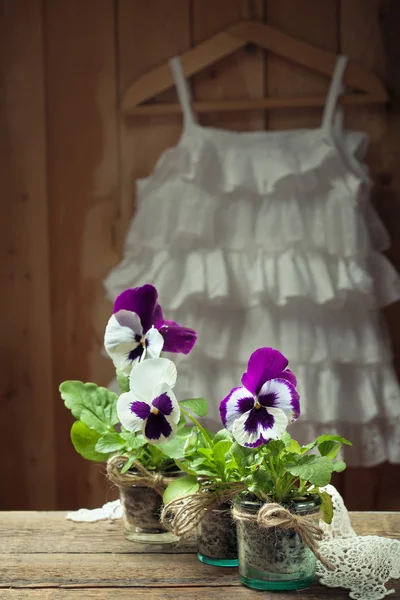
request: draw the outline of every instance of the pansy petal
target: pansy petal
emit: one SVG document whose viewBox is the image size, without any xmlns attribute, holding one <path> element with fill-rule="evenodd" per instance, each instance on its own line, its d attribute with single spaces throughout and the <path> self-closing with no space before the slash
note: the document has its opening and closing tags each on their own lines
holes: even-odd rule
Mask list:
<svg viewBox="0 0 400 600">
<path fill-rule="evenodd" d="M 265 347 L 257 350 L 251 355 L 248 364 L 247 372 L 243 374 L 242 383 L 249 391 L 255 395 L 257 395 L 262 386 L 267 380 L 276 378 L 285 370 L 288 364 L 288 360 L 277 350 Z"/>
<path fill-rule="evenodd" d="M 131 329 L 137 337 L 137 341 L 141 340 L 143 334 L 143 330 L 140 318 L 137 313 L 124 310 L 120 310 L 113 315 L 120 325 Z"/>
<path fill-rule="evenodd" d="M 192 329 L 183 327 L 171 322 L 165 322 L 159 330 L 164 339 L 164 351 L 168 352 L 188 354 L 192 350 L 197 338 L 197 333 Z"/>
<path fill-rule="evenodd" d="M 263 408 L 257 409 L 254 408 L 241 416 L 233 424 L 232 432 L 235 439 L 240 445 L 250 447 L 257 447 L 262 444 L 267 443 L 273 439 L 278 439 L 282 436 L 286 429 L 288 424 L 288 420 L 285 414 L 281 409 L 272 408 L 267 410 Z"/>
<path fill-rule="evenodd" d="M 153 444 L 163 443 L 174 437 L 177 429 L 177 424 L 170 421 L 171 420 L 160 412 L 161 413 L 155 414 L 151 413 L 145 424 L 142 428 L 142 431 L 145 437 Z"/>
<path fill-rule="evenodd" d="M 259 393 L 258 398 L 260 404 L 268 409 L 273 408 L 277 408 L 282 410 L 287 416 L 290 422 L 296 421 L 300 414 L 300 408 L 299 395 L 293 385 L 289 381 L 280 378 L 268 381 L 263 385 Z"/>
<path fill-rule="evenodd" d="M 157 303 L 154 309 L 153 317 L 153 321 L 152 325 L 157 329 L 161 329 L 159 328 L 166 322 L 164 319 L 161 306 Z"/>
<path fill-rule="evenodd" d="M 151 327 L 145 336 L 146 348 L 146 356 L 149 358 L 158 358 L 163 350 L 164 340 L 163 336 L 159 332 L 155 327 Z"/>
<path fill-rule="evenodd" d="M 255 400 L 254 398 L 245 387 L 238 387 L 231 390 L 230 394 L 226 398 L 222 400 L 219 407 L 221 420 L 224 426 L 230 431 L 236 419 L 253 408 Z"/>
<path fill-rule="evenodd" d="M 181 412 L 177 398 L 169 385 L 164 383 L 165 384 L 158 385 L 153 388 L 152 397 L 153 395 L 152 405 L 168 418 L 169 422 L 178 423 L 179 421 Z"/>
<path fill-rule="evenodd" d="M 173 362 L 165 358 L 156 358 L 141 362 L 132 369 L 130 377 L 130 390 L 138 400 L 151 401 L 154 397 L 153 392 L 159 385 L 166 384 L 172 389 L 176 383 L 177 375 L 176 367 Z"/>
<path fill-rule="evenodd" d="M 119 420 L 123 426 L 128 430 L 134 432 L 141 430 L 145 421 L 136 412 L 132 411 L 132 404 L 138 401 L 131 392 L 127 392 L 120 395 L 117 401 L 117 413 Z M 150 406 L 149 411 L 150 413 Z"/>
<path fill-rule="evenodd" d="M 147 284 L 141 287 L 126 290 L 117 297 L 114 304 L 114 314 L 121 310 L 125 310 L 133 312 L 139 315 L 144 332 L 146 332 L 153 325 L 154 312 L 157 302 L 158 293 L 154 286 Z"/>
<path fill-rule="evenodd" d="M 120 324 L 115 315 L 112 315 L 108 322 L 105 332 L 104 343 L 105 349 L 112 360 L 116 368 L 126 375 L 129 375 L 132 367 L 132 360 L 135 360 L 129 355 L 138 348 L 139 344 L 136 340 L 136 335 L 130 327 Z"/>
<path fill-rule="evenodd" d="M 287 369 L 286 370 L 282 372 L 279 376 L 280 379 L 285 379 L 294 386 L 298 385 L 297 384 L 297 379 L 293 372 L 291 370 Z"/>
</svg>

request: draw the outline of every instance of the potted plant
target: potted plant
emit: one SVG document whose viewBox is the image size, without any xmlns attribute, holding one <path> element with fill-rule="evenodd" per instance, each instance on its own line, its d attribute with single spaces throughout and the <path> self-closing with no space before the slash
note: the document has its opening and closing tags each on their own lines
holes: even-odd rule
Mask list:
<svg viewBox="0 0 400 600">
<path fill-rule="evenodd" d="M 185 529 L 196 520 L 200 523 L 220 502 L 234 498 L 232 514 L 237 524 L 239 571 L 242 583 L 254 589 L 275 590 L 291 590 L 305 588 L 311 584 L 315 575 L 316 557 L 328 564 L 319 553 L 317 544 L 323 533 L 318 526 L 319 515 L 328 523 L 332 520 L 333 509 L 331 498 L 323 489 L 330 481 L 332 473 L 344 470 L 345 462 L 336 459 L 341 446 L 350 442 L 338 436 L 325 435 L 302 447 L 285 431 L 288 425 L 300 416 L 300 405 L 295 376 L 287 367 L 289 361 L 279 352 L 271 348 L 261 348 L 252 354 L 240 386 L 233 389 L 220 404 L 221 420 L 226 427 L 207 443 L 204 433 L 199 429 L 197 443 L 188 446 L 183 460 L 176 462 L 189 474 L 178 481 L 170 483 L 164 493 L 163 521 L 169 520 L 172 529 Z"/>
<path fill-rule="evenodd" d="M 65 381 L 60 386 L 60 392 L 66 406 L 76 419 L 71 429 L 71 440 L 76 450 L 86 459 L 98 462 L 106 462 L 108 475 L 111 481 L 118 486 L 124 511 L 124 532 L 127 539 L 163 542 L 169 542 L 174 539 L 160 523 L 159 517 L 162 505 L 162 495 L 167 485 L 180 474 L 175 462 L 168 454 L 169 443 L 185 442 L 192 432 L 186 425 L 185 415 L 191 411 L 204 416 L 207 411 L 207 405 L 203 399 L 191 399 L 178 402 L 173 390 L 177 376 L 176 367 L 170 359 L 160 358 L 161 351 L 189 353 L 196 340 L 196 332 L 164 319 L 158 300 L 157 292 L 153 286 L 147 285 L 140 288 L 126 290 L 116 300 L 113 313 L 107 325 L 105 333 L 105 347 L 117 370 L 117 378 L 121 391 L 120 396 L 93 383 L 84 383 L 80 381 Z"/>
</svg>

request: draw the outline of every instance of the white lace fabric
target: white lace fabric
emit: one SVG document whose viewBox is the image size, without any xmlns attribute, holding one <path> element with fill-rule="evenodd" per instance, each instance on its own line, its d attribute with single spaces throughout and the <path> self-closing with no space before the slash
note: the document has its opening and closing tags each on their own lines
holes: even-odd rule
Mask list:
<svg viewBox="0 0 400 600">
<path fill-rule="evenodd" d="M 320 579 L 320 583 L 330 588 L 341 587 L 350 589 L 349 596 L 354 600 L 379 600 L 396 591 L 385 586 L 389 580 L 400 577 L 400 541 L 376 536 L 358 536 L 351 525 L 350 518 L 341 496 L 333 486 L 329 485 L 324 489 L 331 495 L 334 506 L 334 517 L 331 525 L 323 524 L 321 525 L 324 530 L 324 538 L 320 546 L 321 554 L 335 567 L 335 571 L 329 571 L 318 561 L 317 566 L 317 575 Z"/>
<path fill-rule="evenodd" d="M 324 488 L 332 497 L 334 509 L 334 516 L 331 526 L 321 522 L 321 526 L 324 532 L 324 538 L 320 545 L 321 554 L 335 567 L 335 571 L 328 571 L 321 563 L 317 561 L 317 576 L 322 585 L 332 588 L 340 587 L 349 589 L 349 597 L 355 600 L 379 600 L 390 594 L 394 593 L 394 589 L 387 589 L 386 585 L 391 579 L 400 578 L 400 541 L 376 536 L 358 536 L 352 527 L 349 514 L 339 493 L 331 484 Z M 84 509 L 67 514 L 67 519 L 80 522 L 94 522 L 106 519 L 118 519 L 122 517 L 122 505 L 118 500 L 106 504 L 101 508 L 92 510 Z"/>
</svg>

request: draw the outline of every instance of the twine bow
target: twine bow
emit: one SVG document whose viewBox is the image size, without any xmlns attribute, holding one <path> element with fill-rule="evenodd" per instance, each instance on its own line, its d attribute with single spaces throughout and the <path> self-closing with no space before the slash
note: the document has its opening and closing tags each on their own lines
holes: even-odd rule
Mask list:
<svg viewBox="0 0 400 600">
<path fill-rule="evenodd" d="M 320 554 L 317 543 L 323 539 L 323 530 L 312 522 L 314 515 L 306 515 L 302 516 L 291 513 L 290 511 L 277 503 L 265 503 L 257 513 L 253 514 L 244 512 L 234 507 L 232 510 L 232 515 L 235 520 L 257 523 L 260 527 L 269 528 L 274 527 L 286 530 L 294 530 L 299 536 L 303 542 L 315 555 L 328 570 L 334 570 L 334 566 Z"/>
<path fill-rule="evenodd" d="M 148 487 L 153 489 L 161 496 L 170 482 L 174 481 L 174 479 L 166 476 L 161 473 L 149 471 L 139 462 L 135 461 L 132 466 L 137 472 L 128 471 L 125 473 L 121 473 L 122 468 L 129 458 L 121 456 L 114 456 L 109 459 L 107 463 L 107 476 L 114 484 L 121 488 L 128 488 L 132 486 Z"/>
<path fill-rule="evenodd" d="M 235 495 L 247 487 L 239 482 L 227 486 L 219 487 L 213 484 L 213 487 L 209 487 L 210 484 L 204 483 L 199 491 L 193 494 L 178 498 L 165 505 L 161 514 L 161 523 L 175 535 L 179 537 L 193 530 L 202 520 L 207 512 L 214 509 L 223 504 L 230 501 Z"/>
</svg>

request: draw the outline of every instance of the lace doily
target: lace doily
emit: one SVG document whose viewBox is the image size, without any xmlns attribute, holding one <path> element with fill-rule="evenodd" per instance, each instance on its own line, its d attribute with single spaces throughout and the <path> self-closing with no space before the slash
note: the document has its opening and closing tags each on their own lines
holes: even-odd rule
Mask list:
<svg viewBox="0 0 400 600">
<path fill-rule="evenodd" d="M 387 589 L 385 584 L 391 579 L 400 577 L 400 541 L 376 536 L 358 536 L 351 525 L 349 514 L 339 493 L 333 486 L 329 485 L 323 489 L 332 497 L 334 508 L 334 516 L 331 526 L 321 522 L 321 526 L 324 532 L 324 537 L 320 546 L 321 554 L 325 557 L 336 567 L 335 571 L 329 571 L 318 561 L 317 566 L 317 575 L 321 584 L 331 588 L 338 587 L 350 589 L 349 596 L 354 600 L 380 600 L 396 591 L 392 589 Z M 93 510 L 83 509 L 68 513 L 66 519 L 83 522 L 94 522 L 106 519 L 119 519 L 122 515 L 122 508 L 120 500 L 106 503 L 103 507 Z"/>
<path fill-rule="evenodd" d="M 317 574 L 320 578 L 320 583 L 328 587 L 343 587 L 350 590 L 349 596 L 354 600 L 379 600 L 396 590 L 386 588 L 385 584 L 391 579 L 400 577 L 400 541 L 376 536 L 357 536 L 351 525 L 349 515 L 342 498 L 338 492 L 332 485 L 323 488 L 331 495 L 334 506 L 334 517 L 331 525 L 321 524 L 324 531 L 324 538 L 320 546 L 321 553 L 336 567 L 335 571 L 328 571 L 321 563 L 317 562 Z"/>
<path fill-rule="evenodd" d="M 67 513 L 66 518 L 73 521 L 80 522 L 95 522 L 106 519 L 116 520 L 122 518 L 122 508 L 120 500 L 105 503 L 101 508 L 93 509 L 87 509 L 83 508 L 76 511 Z"/>
</svg>

